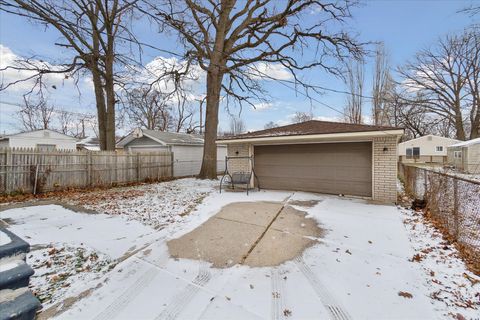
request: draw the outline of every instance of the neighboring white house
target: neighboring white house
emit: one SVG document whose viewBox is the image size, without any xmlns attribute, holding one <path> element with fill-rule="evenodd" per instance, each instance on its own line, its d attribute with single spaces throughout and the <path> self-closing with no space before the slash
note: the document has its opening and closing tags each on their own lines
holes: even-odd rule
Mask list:
<svg viewBox="0 0 480 320">
<path fill-rule="evenodd" d="M 405 163 L 438 163 L 442 164 L 447 162 L 447 148 L 452 145 L 461 141 L 453 139 L 433 135 L 428 135 L 424 136 L 404 142 L 398 144 L 398 149 L 399 161 Z"/>
<path fill-rule="evenodd" d="M 117 148 L 122 148 L 127 151 L 140 152 L 152 152 L 166 150 L 172 151 L 174 155 L 174 176 L 189 176 L 199 174 L 203 155 L 203 150 L 204 140 L 202 136 L 193 134 L 165 132 L 153 130 L 141 129 L 135 129 L 134 131 L 122 139 L 117 144 Z M 227 148 L 223 144 L 217 147 L 217 170 L 221 173 L 225 168 L 225 157 L 227 153 Z"/>
<path fill-rule="evenodd" d="M 467 173 L 476 174 L 480 173 L 480 138 L 476 138 L 468 141 L 466 141 L 451 145 L 448 149 L 448 163 L 455 166 L 458 169 L 463 171 Z"/>
<path fill-rule="evenodd" d="M 0 148 L 4 147 L 17 148 L 36 148 L 40 150 L 50 151 L 55 150 L 76 150 L 76 138 L 48 129 L 42 129 L 33 131 L 19 133 L 0 137 Z"/>
</svg>

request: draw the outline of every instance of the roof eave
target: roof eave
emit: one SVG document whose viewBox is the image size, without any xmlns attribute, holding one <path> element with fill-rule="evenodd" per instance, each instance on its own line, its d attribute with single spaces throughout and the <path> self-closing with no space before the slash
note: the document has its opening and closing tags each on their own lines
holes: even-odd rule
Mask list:
<svg viewBox="0 0 480 320">
<path fill-rule="evenodd" d="M 256 142 L 280 142 L 300 140 L 316 140 L 342 138 L 352 138 L 375 137 L 379 137 L 393 135 L 397 137 L 397 139 L 401 137 L 404 133 L 404 129 L 393 129 L 395 130 L 372 131 L 351 132 L 341 133 L 315 134 L 298 135 L 278 136 L 257 137 L 243 138 L 233 139 L 217 140 L 216 143 L 219 144 L 247 143 Z"/>
</svg>

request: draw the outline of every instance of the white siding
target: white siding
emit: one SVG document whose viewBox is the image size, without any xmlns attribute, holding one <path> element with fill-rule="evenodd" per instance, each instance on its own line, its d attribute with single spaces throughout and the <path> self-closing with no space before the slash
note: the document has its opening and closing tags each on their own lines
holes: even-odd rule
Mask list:
<svg viewBox="0 0 480 320">
<path fill-rule="evenodd" d="M 460 141 L 452 139 L 431 135 L 427 135 L 422 137 L 404 142 L 398 144 L 398 152 L 399 156 L 406 156 L 406 148 L 419 147 L 420 149 L 420 156 L 447 156 L 447 147 Z M 437 151 L 436 148 L 438 146 L 443 146 L 443 151 Z"/>
<path fill-rule="evenodd" d="M 17 134 L 9 137 L 9 147 L 16 148 L 35 148 L 39 145 L 55 145 L 56 150 L 76 150 L 76 139 L 50 130 L 39 130 L 35 131 Z"/>
<path fill-rule="evenodd" d="M 199 174 L 201 166 L 203 154 L 203 146 L 187 146 L 175 145 L 171 147 L 174 154 L 174 175 L 178 177 L 181 176 L 190 176 Z M 227 147 L 222 145 L 223 146 L 217 146 L 217 172 L 223 172 L 225 169 L 225 157 L 227 153 Z"/>
</svg>

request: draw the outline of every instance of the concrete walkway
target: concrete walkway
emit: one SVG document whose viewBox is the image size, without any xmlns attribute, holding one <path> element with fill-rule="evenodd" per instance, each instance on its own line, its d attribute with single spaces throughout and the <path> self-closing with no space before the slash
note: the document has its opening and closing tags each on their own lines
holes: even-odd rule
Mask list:
<svg viewBox="0 0 480 320">
<path fill-rule="evenodd" d="M 229 204 L 221 209 L 219 213 L 194 230 L 177 239 L 173 239 L 167 243 L 170 252 L 173 257 L 209 261 L 216 267 L 227 267 L 237 264 L 243 264 L 255 267 L 275 266 L 292 259 L 301 254 L 305 248 L 312 246 L 323 233 L 314 220 L 305 217 L 306 212 L 297 210 L 283 202 L 239 202 Z"/>
</svg>

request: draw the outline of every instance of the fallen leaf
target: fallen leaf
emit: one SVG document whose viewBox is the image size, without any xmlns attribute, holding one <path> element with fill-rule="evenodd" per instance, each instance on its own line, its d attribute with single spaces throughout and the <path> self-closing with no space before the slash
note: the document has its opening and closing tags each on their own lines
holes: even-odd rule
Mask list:
<svg viewBox="0 0 480 320">
<path fill-rule="evenodd" d="M 413 296 L 411 293 L 402 291 L 399 291 L 398 294 L 399 296 L 410 299 L 414 297 Z"/>
<path fill-rule="evenodd" d="M 476 279 L 475 278 L 471 276 L 466 273 L 463 273 L 463 277 L 470 281 L 471 285 L 473 286 L 477 284 L 478 283 L 480 283 L 480 280 Z"/>
<path fill-rule="evenodd" d="M 287 317 L 291 316 L 292 315 L 292 311 L 288 309 L 285 309 L 283 312 L 284 316 Z"/>
</svg>

